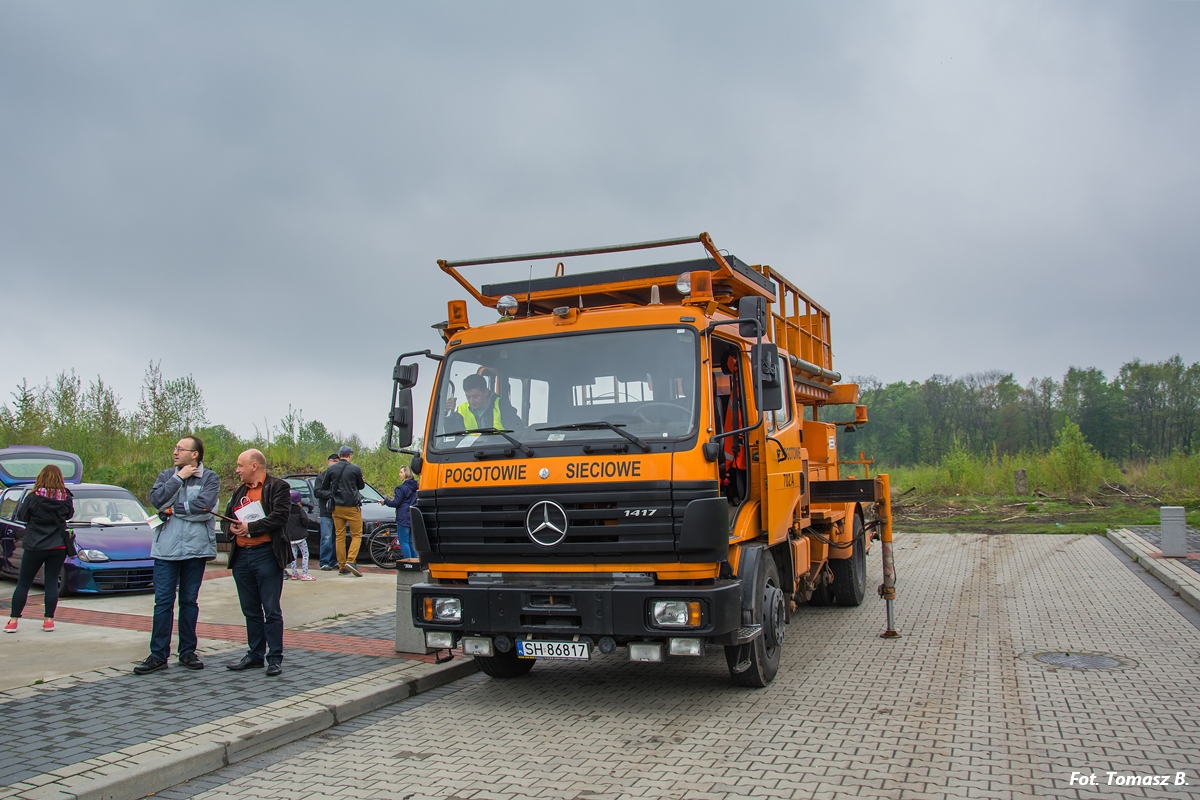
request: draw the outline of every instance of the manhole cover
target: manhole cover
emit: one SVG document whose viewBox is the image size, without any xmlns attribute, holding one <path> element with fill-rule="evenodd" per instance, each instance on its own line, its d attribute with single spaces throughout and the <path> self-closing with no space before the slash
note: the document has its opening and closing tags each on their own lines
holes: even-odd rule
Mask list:
<svg viewBox="0 0 1200 800">
<path fill-rule="evenodd" d="M 1040 654 L 1034 657 L 1037 661 L 1055 666 L 1079 669 L 1114 669 L 1122 666 L 1122 662 L 1113 658 L 1096 654 L 1051 652 Z"/>
</svg>

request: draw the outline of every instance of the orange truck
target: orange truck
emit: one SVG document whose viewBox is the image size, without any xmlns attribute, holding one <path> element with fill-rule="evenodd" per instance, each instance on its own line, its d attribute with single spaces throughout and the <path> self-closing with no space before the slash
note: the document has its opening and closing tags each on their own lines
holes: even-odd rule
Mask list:
<svg viewBox="0 0 1200 800">
<path fill-rule="evenodd" d="M 471 324 L 465 299 L 449 301 L 444 353 L 405 353 L 395 362 L 388 448 L 411 455 L 420 490 L 411 514 L 411 535 L 431 578 L 412 587 L 412 618 L 430 649 L 463 648 L 491 677 L 504 678 L 526 674 L 538 659 L 587 659 L 625 651 L 632 662 L 704 657 L 710 647 L 722 647 L 735 684 L 765 687 L 777 673 L 787 625 L 799 604 L 859 606 L 866 592 L 866 555 L 874 540 L 881 541 L 888 635 L 893 635 L 890 491 L 887 476 L 841 477 L 837 431 L 868 422 L 857 388 L 833 370 L 829 313 L 770 266 L 753 266 L 716 249 L 707 233 L 680 239 L 439 263 L 492 317 L 486 324 Z M 484 264 L 557 260 L 554 276 L 475 287 L 460 270 Z M 421 357 L 437 362 L 426 427 L 416 432 L 413 393 Z M 637 254 L 634 266 L 567 274 L 566 261 L 612 253 Z M 645 250 L 702 244 L 704 258 L 649 264 Z M 828 405 L 857 405 L 853 423 L 822 421 L 821 408 Z"/>
</svg>

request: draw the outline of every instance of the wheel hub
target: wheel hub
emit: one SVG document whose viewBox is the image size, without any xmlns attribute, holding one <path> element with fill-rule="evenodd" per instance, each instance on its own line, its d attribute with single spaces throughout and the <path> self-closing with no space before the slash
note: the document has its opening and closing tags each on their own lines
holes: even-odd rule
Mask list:
<svg viewBox="0 0 1200 800">
<path fill-rule="evenodd" d="M 769 585 L 764 588 L 764 630 L 763 634 L 767 644 L 773 648 L 780 646 L 783 642 L 785 634 L 785 621 L 784 596 L 782 590 L 777 587 Z"/>
</svg>

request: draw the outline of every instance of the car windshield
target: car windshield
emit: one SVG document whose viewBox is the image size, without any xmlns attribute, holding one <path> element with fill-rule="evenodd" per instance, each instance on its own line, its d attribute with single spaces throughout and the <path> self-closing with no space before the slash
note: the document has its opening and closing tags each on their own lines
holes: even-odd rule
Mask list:
<svg viewBox="0 0 1200 800">
<path fill-rule="evenodd" d="M 453 350 L 444 362 L 435 408 L 440 410 L 434 425 L 433 450 L 449 451 L 480 446 L 514 447 L 513 440 L 530 447 L 598 440 L 628 443 L 631 437 L 644 443 L 690 437 L 696 425 L 697 337 L 694 329 L 687 327 L 604 332 L 512 341 Z M 505 437 L 487 430 L 512 431 Z"/>
<path fill-rule="evenodd" d="M 74 516 L 70 519 L 70 524 L 121 525 L 130 525 L 145 524 L 147 520 L 146 512 L 131 493 L 110 489 L 101 491 L 81 489 L 74 491 Z"/>
</svg>

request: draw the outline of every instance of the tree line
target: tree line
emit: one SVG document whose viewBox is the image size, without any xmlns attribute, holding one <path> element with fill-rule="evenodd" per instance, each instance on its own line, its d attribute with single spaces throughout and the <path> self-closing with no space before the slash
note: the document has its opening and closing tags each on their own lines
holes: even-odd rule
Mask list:
<svg viewBox="0 0 1200 800">
<path fill-rule="evenodd" d="M 209 420 L 202 391 L 191 375 L 174 378 L 164 376 L 159 363 L 151 362 L 144 375 L 137 404 L 127 409 L 121 397 L 99 376 L 86 383 L 72 371 L 62 372 L 39 387 L 24 381 L 11 393 L 12 401 L 0 407 L 0 447 L 22 444 L 42 445 L 78 454 L 84 465 L 84 480 L 124 486 L 145 500 L 158 472 L 171 465 L 171 448 L 182 435 L 195 433 L 205 442 L 205 465 L 221 474 L 224 493 L 237 483 L 235 469 L 237 454 L 251 447 L 263 450 L 272 473 L 319 471 L 325 468 L 327 456 L 344 443 L 351 446 L 368 482 L 387 495 L 394 486 L 397 468 L 409 458 L 394 455 L 380 444 L 369 446 L 355 436 L 343 437 L 316 420 L 305 420 L 301 411 L 291 408 L 278 423 L 245 439 Z"/>
<path fill-rule="evenodd" d="M 1069 421 L 1078 427 L 1084 441 L 1103 458 L 1119 463 L 1142 462 L 1178 455 L 1192 456 L 1200 447 L 1200 363 L 1187 364 L 1177 355 L 1155 364 L 1136 360 L 1125 363 L 1110 380 L 1100 369 L 1071 367 L 1060 381 L 1049 377 L 1031 380 L 1022 387 L 1010 372 L 990 371 L 958 377 L 937 374 L 925 380 L 884 384 L 873 378 L 858 378 L 862 403 L 869 408 L 870 423 L 841 437 L 842 453 L 864 451 L 882 465 L 938 464 L 956 452 L 987 458 L 1050 452 Z M 823 412 L 822 419 L 852 420 L 853 408 L 841 407 Z"/>
</svg>

